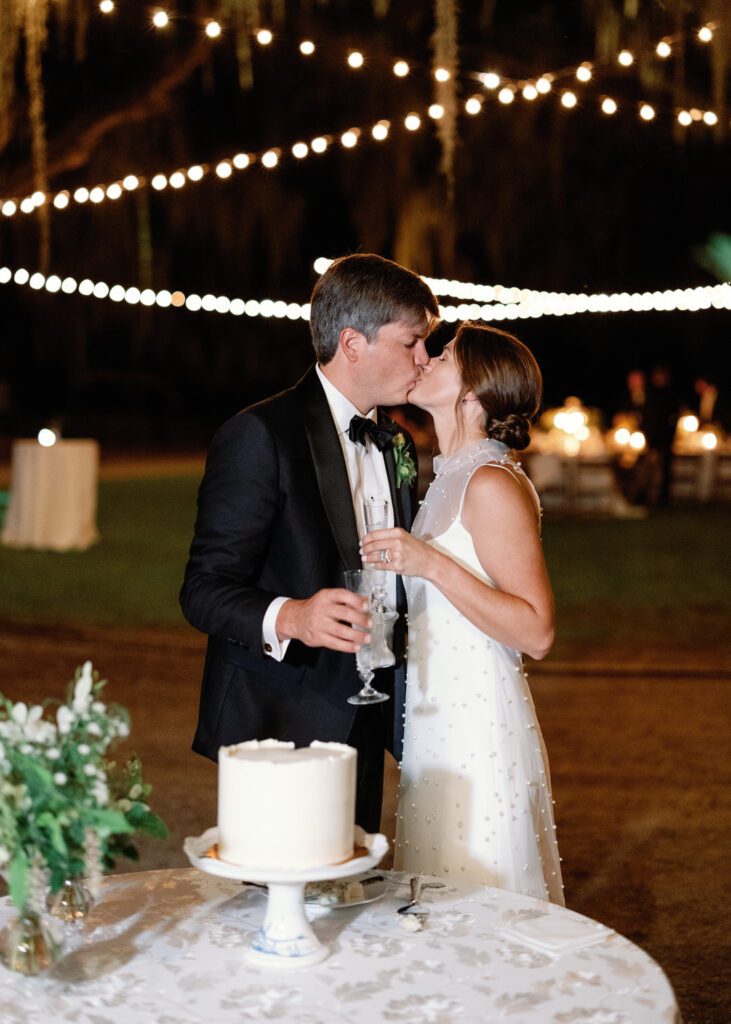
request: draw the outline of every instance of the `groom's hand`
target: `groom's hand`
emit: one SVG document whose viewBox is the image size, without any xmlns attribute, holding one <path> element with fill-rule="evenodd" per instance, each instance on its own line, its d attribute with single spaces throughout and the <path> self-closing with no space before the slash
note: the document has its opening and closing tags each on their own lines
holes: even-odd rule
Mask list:
<svg viewBox="0 0 731 1024">
<path fill-rule="evenodd" d="M 289 599 L 282 606 L 276 619 L 276 632 L 280 641 L 297 639 L 309 647 L 322 647 L 345 653 L 356 653 L 364 643 L 370 642 L 370 636 L 366 631 L 373 621 L 368 613 L 368 600 L 345 589 L 322 589 L 306 600 Z"/>
</svg>

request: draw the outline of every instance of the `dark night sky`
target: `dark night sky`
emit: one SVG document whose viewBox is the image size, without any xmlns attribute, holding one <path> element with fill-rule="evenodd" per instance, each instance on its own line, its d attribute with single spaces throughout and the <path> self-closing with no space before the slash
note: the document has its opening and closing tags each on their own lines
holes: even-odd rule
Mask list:
<svg viewBox="0 0 731 1024">
<path fill-rule="evenodd" d="M 313 259 L 360 249 L 398 256 L 406 238 L 414 269 L 437 276 L 563 291 L 638 291 L 716 283 L 695 261 L 692 249 L 714 232 L 731 232 L 728 197 L 729 145 L 707 129 L 693 129 L 683 143 L 674 137 L 671 95 L 649 56 L 645 62 L 656 82 L 640 85 L 635 73 L 608 71 L 582 92 L 578 110 L 565 112 L 553 98 L 536 105 L 487 103 L 480 117 L 459 117 L 455 203 L 451 213 L 438 171 L 439 149 L 431 124 L 414 136 L 401 131 L 391 141 L 284 163 L 273 173 L 256 167 L 223 183 L 215 178 L 177 193 L 149 193 L 54 214 L 50 272 L 128 285 L 149 282 L 154 288 L 306 301 L 314 281 Z M 51 415 L 64 415 L 69 433 L 95 431 L 121 443 L 144 440 L 206 442 L 211 426 L 244 404 L 293 382 L 311 359 L 306 325 L 170 310 L 148 310 L 78 297 L 53 296 L 10 285 L 0 288 L 0 378 L 9 383 L 10 405 L 0 416 L 0 432 L 8 436 Z M 295 2 L 271 50 L 255 53 L 253 89 L 239 90 L 232 44 L 224 38 L 153 116 L 123 123 L 94 147 L 80 167 L 53 176 L 53 189 L 114 180 L 130 171 L 144 173 L 264 148 L 421 109 L 429 103 L 430 3 L 394 2 L 388 18 L 374 21 L 368 3 L 331 3 L 304 15 Z M 534 349 L 544 369 L 549 404 L 576 392 L 590 403 L 610 408 L 629 366 L 669 362 L 681 391 L 702 368 L 718 372 L 728 333 L 729 312 L 593 315 L 518 321 L 515 332 Z M 88 32 L 88 59 L 76 65 L 51 43 L 45 69 L 51 159 L 70 152 L 88 124 L 114 108 L 149 107 L 149 88 L 197 44 L 199 26 L 183 18 L 163 37 L 144 27 L 144 6 L 119 6 L 114 24 L 96 15 Z M 489 28 L 480 28 L 477 2 L 462 4 L 460 60 L 463 72 L 496 67 L 519 79 L 576 63 L 594 54 L 594 27 L 580 17 L 581 4 L 501 0 Z M 37 265 L 37 231 L 32 217 L 0 222 L 0 263 L 12 267 Z M 20 120 L 16 135 L 0 158 L 0 194 L 27 183 L 27 134 Z M 686 95 L 701 107 L 711 106 L 707 52 L 688 44 Z M 643 38 L 657 40 L 670 28 L 660 4 L 647 4 L 652 13 Z M 357 45 L 369 56 L 367 68 L 357 74 L 343 68 L 343 54 Z M 629 110 L 641 98 L 657 103 L 658 121 L 646 126 Z M 625 110 L 610 121 L 595 111 L 604 91 L 616 96 Z M 322 43 L 309 63 L 297 55 L 297 41 L 308 33 Z M 413 61 L 414 72 L 402 83 L 389 69 L 399 55 Z M 638 40 L 641 27 L 627 23 L 622 40 Z M 462 98 L 479 89 L 464 76 L 459 80 Z M 687 17 L 688 30 L 699 22 L 702 3 Z M 411 224 L 425 245 L 408 239 Z M 454 250 L 444 245 L 454 224 Z M 149 221 L 149 251 L 141 245 Z"/>
</svg>

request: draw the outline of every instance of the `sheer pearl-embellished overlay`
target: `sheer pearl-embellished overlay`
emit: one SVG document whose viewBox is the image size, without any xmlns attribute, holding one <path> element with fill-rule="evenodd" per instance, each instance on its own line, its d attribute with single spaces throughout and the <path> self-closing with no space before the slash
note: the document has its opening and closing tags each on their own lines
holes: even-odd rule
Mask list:
<svg viewBox="0 0 731 1024">
<path fill-rule="evenodd" d="M 434 585 L 418 577 L 405 578 L 409 608 L 409 646 L 404 745 L 396 836 L 395 867 L 409 872 L 469 879 L 564 905 L 547 757 L 519 652 L 488 637 L 468 621 Z M 495 586 L 481 566 L 470 535 L 460 520 L 464 495 L 471 476 L 482 465 L 495 465 L 516 476 L 524 473 L 504 444 L 485 438 L 435 462 L 436 474 L 413 526 L 413 533 L 454 559 L 489 586 Z"/>
</svg>

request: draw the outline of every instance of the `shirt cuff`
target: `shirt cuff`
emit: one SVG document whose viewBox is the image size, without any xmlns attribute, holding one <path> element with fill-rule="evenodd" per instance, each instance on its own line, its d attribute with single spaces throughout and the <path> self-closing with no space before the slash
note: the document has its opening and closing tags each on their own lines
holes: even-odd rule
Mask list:
<svg viewBox="0 0 731 1024">
<path fill-rule="evenodd" d="M 277 597 L 271 602 L 264 616 L 262 627 L 262 649 L 265 654 L 277 661 L 283 660 L 290 642 L 290 640 L 279 641 L 276 632 L 276 620 L 282 605 L 288 601 L 289 597 Z"/>
</svg>

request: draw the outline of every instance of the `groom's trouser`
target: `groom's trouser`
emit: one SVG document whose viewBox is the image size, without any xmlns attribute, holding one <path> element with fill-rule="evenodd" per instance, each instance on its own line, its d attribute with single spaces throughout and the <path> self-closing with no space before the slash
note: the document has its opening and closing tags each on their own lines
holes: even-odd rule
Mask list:
<svg viewBox="0 0 731 1024">
<path fill-rule="evenodd" d="M 347 742 L 357 750 L 356 823 L 369 833 L 376 833 L 380 831 L 380 824 L 383 790 L 384 751 L 386 738 L 386 724 L 384 710 L 389 705 L 381 704 L 362 706 L 358 708 L 352 729 Z"/>
</svg>

